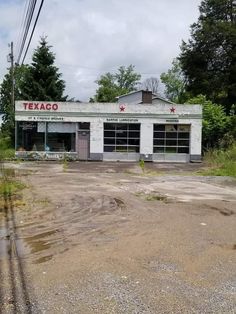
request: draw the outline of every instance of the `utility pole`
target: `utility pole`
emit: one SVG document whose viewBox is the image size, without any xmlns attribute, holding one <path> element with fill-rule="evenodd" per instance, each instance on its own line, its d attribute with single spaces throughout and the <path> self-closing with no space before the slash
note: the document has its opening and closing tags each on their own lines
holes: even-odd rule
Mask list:
<svg viewBox="0 0 236 314">
<path fill-rule="evenodd" d="M 15 87 L 14 70 L 14 61 L 13 46 L 13 42 L 11 42 L 10 47 L 11 47 L 11 51 L 9 57 L 10 55 L 11 69 L 11 76 L 12 86 L 11 101 L 13 112 L 14 114 L 15 112 Z"/>
<path fill-rule="evenodd" d="M 15 120 L 15 84 L 14 67 L 14 57 L 13 46 L 13 42 L 11 42 L 10 47 L 10 52 L 8 56 L 9 58 L 9 60 L 8 60 L 11 64 L 10 72 L 11 76 L 11 105 L 12 111 L 14 118 L 14 122 Z M 15 121 L 15 150 L 17 146 L 17 126 Z"/>
</svg>

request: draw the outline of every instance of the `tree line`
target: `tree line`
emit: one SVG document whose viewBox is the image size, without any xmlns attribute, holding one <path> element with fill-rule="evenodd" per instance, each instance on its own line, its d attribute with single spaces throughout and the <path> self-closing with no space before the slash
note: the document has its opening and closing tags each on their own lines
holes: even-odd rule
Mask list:
<svg viewBox="0 0 236 314">
<path fill-rule="evenodd" d="M 198 20 L 190 26 L 191 33 L 190 38 L 187 42 L 182 41 L 180 55 L 173 60 L 171 67 L 168 71 L 160 75 L 160 80 L 165 85 L 164 95 L 170 100 L 176 103 L 197 103 L 203 105 L 203 146 L 206 150 L 211 147 L 225 147 L 233 143 L 236 137 L 236 120 L 235 116 L 236 106 L 236 4 L 234 0 L 202 0 L 199 9 L 200 14 Z M 51 101 L 71 101 L 64 93 L 65 89 L 65 83 L 62 79 L 58 69 L 55 65 L 55 56 L 45 38 L 41 38 L 39 45 L 35 50 L 30 65 L 23 65 L 15 67 L 15 99 Z M 141 75 L 136 72 L 133 65 L 119 67 L 115 73 L 104 73 L 96 82 L 98 87 L 94 96 L 90 97 L 90 102 L 115 102 L 118 96 L 140 89 L 150 90 L 156 94 L 160 94 L 159 78 L 151 77 L 141 82 Z M 10 71 L 5 76 L 0 88 L 0 102 L 1 110 L 4 114 L 1 133 L 7 134 L 14 138 L 14 113 L 11 104 L 11 79 Z"/>
</svg>

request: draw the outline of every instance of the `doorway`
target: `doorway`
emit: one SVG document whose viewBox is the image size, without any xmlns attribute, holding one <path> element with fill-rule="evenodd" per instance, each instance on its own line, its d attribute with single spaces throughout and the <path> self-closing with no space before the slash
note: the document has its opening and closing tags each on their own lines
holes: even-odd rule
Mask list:
<svg viewBox="0 0 236 314">
<path fill-rule="evenodd" d="M 79 131 L 78 133 L 78 137 L 77 148 L 78 156 L 79 160 L 88 160 L 89 158 L 89 146 L 90 132 L 88 131 Z"/>
</svg>

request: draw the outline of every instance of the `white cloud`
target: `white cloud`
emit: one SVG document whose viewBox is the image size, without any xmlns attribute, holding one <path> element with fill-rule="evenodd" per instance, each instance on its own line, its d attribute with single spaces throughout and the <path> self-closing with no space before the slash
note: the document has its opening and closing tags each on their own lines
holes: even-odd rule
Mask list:
<svg viewBox="0 0 236 314">
<path fill-rule="evenodd" d="M 30 62 L 32 51 L 37 45 L 41 35 L 48 35 L 48 40 L 56 54 L 56 62 L 62 73 L 67 87 L 66 92 L 69 96 L 77 99 L 86 100 L 95 93 L 96 87 L 95 80 L 103 73 L 109 71 L 115 71 L 119 66 L 132 64 L 136 66 L 136 70 L 143 75 L 143 78 L 150 76 L 158 76 L 171 66 L 172 59 L 179 54 L 179 47 L 181 40 L 189 38 L 189 25 L 197 20 L 199 0 L 144 0 L 73 0 L 67 1 L 51 0 L 45 1 L 26 61 Z M 2 58 L 0 66 L 0 78 L 5 72 L 6 64 L 4 57 L 9 51 L 6 44 L 12 40 L 16 41 L 18 34 L 25 1 L 21 0 L 5 2 L 2 5 L 0 0 L 0 46 Z"/>
</svg>

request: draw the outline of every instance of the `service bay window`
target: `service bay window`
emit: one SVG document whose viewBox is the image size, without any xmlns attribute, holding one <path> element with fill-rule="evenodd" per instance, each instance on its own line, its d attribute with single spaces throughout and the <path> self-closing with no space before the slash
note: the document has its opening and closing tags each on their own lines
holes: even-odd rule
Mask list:
<svg viewBox="0 0 236 314">
<path fill-rule="evenodd" d="M 164 124 L 154 124 L 153 145 L 153 152 L 156 153 L 180 153 L 189 154 L 190 138 L 190 125 Z"/>
<path fill-rule="evenodd" d="M 104 123 L 104 152 L 121 152 L 130 153 L 132 152 L 139 153 L 140 145 L 140 124 L 113 123 Z"/>
</svg>

